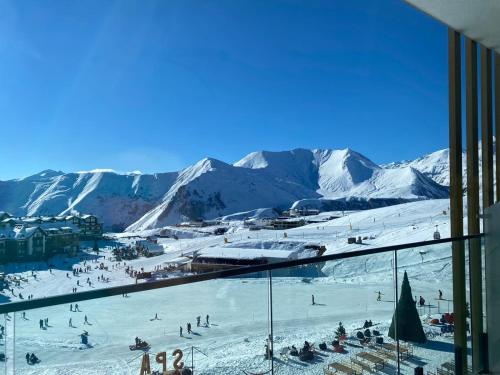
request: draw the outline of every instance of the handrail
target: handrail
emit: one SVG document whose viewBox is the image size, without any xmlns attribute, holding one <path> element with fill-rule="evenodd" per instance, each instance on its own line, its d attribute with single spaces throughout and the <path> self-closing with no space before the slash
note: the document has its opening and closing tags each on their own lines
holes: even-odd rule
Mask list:
<svg viewBox="0 0 500 375">
<path fill-rule="evenodd" d="M 227 270 L 210 272 L 138 284 L 133 284 L 89 291 L 54 296 L 43 298 L 0 304 L 0 314 L 4 314 L 12 312 L 31 310 L 55 305 L 71 303 L 138 292 L 176 286 L 193 283 L 254 273 L 323 262 L 357 257 L 376 254 L 393 251 L 398 251 L 411 248 L 482 238 L 485 234 L 477 234 L 458 237 L 416 242 L 355 251 L 319 256 L 261 265 L 238 267 Z"/>
</svg>

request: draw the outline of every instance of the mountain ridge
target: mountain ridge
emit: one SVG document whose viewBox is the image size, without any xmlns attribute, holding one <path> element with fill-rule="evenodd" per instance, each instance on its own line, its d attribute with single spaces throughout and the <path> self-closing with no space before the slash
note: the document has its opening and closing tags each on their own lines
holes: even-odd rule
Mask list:
<svg viewBox="0 0 500 375">
<path fill-rule="evenodd" d="M 347 148 L 342 150 L 324 149 L 297 149 L 286 151 L 264 151 L 252 152 L 233 164 L 226 163 L 214 158 L 205 158 L 179 171 L 150 174 L 128 173 L 122 174 L 109 170 L 64 173 L 59 171 L 45 170 L 34 175 L 19 179 L 0 181 L 0 209 L 18 215 L 53 215 L 79 212 L 97 214 L 108 228 L 134 231 L 169 225 L 192 219 L 208 219 L 266 207 L 287 208 L 299 200 L 327 200 L 360 197 L 364 199 L 400 199 L 407 200 L 444 198 L 448 196 L 448 188 L 436 182 L 432 177 L 445 182 L 443 170 L 432 176 L 432 159 L 414 164 L 403 162 L 379 166 L 357 151 Z"/>
</svg>

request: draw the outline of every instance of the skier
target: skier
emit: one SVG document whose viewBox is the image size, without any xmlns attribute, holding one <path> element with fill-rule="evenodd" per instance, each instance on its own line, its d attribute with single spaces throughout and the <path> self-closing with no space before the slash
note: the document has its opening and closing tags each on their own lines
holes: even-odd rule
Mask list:
<svg viewBox="0 0 500 375">
<path fill-rule="evenodd" d="M 206 318 L 206 325 L 209 326 L 209 316 L 207 313 Z"/>
<path fill-rule="evenodd" d="M 39 321 L 39 325 L 40 329 L 43 329 L 43 321 L 41 318 Z"/>
<path fill-rule="evenodd" d="M 315 299 L 313 294 L 312 297 L 312 305 L 315 305 Z"/>
<path fill-rule="evenodd" d="M 26 312 L 23 312 L 22 315 L 23 315 L 23 319 L 26 320 Z"/>
<path fill-rule="evenodd" d="M 188 322 L 187 325 L 187 330 L 188 334 L 191 334 L 191 323 Z"/>
<path fill-rule="evenodd" d="M 181 325 L 179 329 L 180 333 L 180 337 L 183 337 L 183 330 Z"/>
<path fill-rule="evenodd" d="M 201 321 L 201 316 L 197 316 L 196 320 L 197 318 L 197 327 L 200 327 Z"/>
<path fill-rule="evenodd" d="M 443 298 L 443 292 L 440 290 L 438 290 L 439 298 L 437 299 L 442 300 Z"/>
<path fill-rule="evenodd" d="M 72 318 L 70 318 L 69 321 L 69 327 L 73 327 L 72 322 Z"/>
<path fill-rule="evenodd" d="M 75 311 L 80 311 L 78 304 L 75 304 Z"/>
<path fill-rule="evenodd" d="M 70 304 L 70 311 L 73 312 L 73 306 L 74 305 Z M 74 293 L 74 289 L 73 287 L 73 291 Z"/>
<path fill-rule="evenodd" d="M 26 353 L 26 356 L 25 356 L 27 364 L 30 364 L 30 354 L 28 353 Z"/>
<path fill-rule="evenodd" d="M 46 317 L 44 322 L 46 327 L 48 328 L 48 317 L 47 319 Z"/>
<path fill-rule="evenodd" d="M 84 317 L 84 324 L 88 325 L 89 323 L 88 324 L 88 319 L 86 315 Z"/>
</svg>

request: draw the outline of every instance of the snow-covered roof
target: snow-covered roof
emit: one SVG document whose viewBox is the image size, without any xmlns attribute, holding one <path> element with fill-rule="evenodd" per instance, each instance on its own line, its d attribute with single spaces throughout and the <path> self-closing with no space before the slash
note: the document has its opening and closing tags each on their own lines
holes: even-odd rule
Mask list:
<svg viewBox="0 0 500 375">
<path fill-rule="evenodd" d="M 25 217 L 27 218 L 22 218 L 21 221 L 25 223 L 35 223 L 43 221 L 47 221 L 47 218 L 33 217 Z"/>
<path fill-rule="evenodd" d="M 245 248 L 217 247 L 212 247 L 201 250 L 198 254 L 203 257 L 223 258 L 240 259 L 254 259 L 261 258 L 288 259 L 293 259 L 297 251 L 289 250 L 259 249 Z"/>
<path fill-rule="evenodd" d="M 42 229 L 38 227 L 34 227 L 20 226 L 21 227 L 16 226 L 11 232 L 11 236 L 5 236 L 8 238 L 21 239 L 25 239 L 29 238 L 35 233 L 39 231 L 43 233 Z"/>
<path fill-rule="evenodd" d="M 17 220 L 11 217 L 10 217 L 8 218 L 7 218 L 3 220 L 2 219 L 2 223 L 10 223 L 14 222 L 13 223 L 17 222 Z"/>
<path fill-rule="evenodd" d="M 73 225 L 69 225 L 63 222 L 55 222 L 53 223 L 47 222 L 40 224 L 36 225 L 24 224 L 19 224 L 14 227 L 10 227 L 0 228 L 0 238 L 17 239 L 21 239 L 28 238 L 37 231 L 40 230 L 46 234 L 48 233 L 55 234 L 63 232 L 68 233 L 79 233 L 80 229 Z"/>
</svg>

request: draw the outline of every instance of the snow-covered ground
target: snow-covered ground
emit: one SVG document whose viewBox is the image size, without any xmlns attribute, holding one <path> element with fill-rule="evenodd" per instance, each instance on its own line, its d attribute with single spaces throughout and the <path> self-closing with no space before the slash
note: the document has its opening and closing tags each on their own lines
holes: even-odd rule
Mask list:
<svg viewBox="0 0 500 375">
<path fill-rule="evenodd" d="M 15 352 L 17 374 L 139 374 L 140 354 L 127 349 L 137 335 L 152 344 L 151 353 L 167 351 L 170 355 L 175 348 L 184 349 L 186 365 L 190 364 L 192 358 L 187 358 L 193 345 L 208 356 L 195 351 L 194 360 L 197 374 L 242 374 L 243 370 L 258 373 L 268 369 L 270 364 L 263 359 L 265 341 L 268 336 L 268 279 L 246 277 L 241 279 L 216 280 L 134 294 L 84 302 L 80 304 L 81 312 L 69 312 L 69 306 L 56 306 L 26 312 L 26 320 L 21 313 L 16 313 Z M 326 263 L 320 266 L 326 276 L 313 279 L 274 277 L 272 285 L 276 374 L 322 374 L 324 366 L 333 361 L 347 361 L 360 350 L 371 350 L 348 346 L 346 355 L 321 351 L 313 363 L 279 359 L 280 348 L 293 345 L 300 347 L 306 339 L 316 344 L 332 341 L 337 324 L 342 320 L 350 336 L 368 318 L 377 324 L 376 329 L 386 336 L 394 308 L 394 291 L 393 252 Z M 432 239 L 437 224 L 442 237 L 449 237 L 448 200 L 430 200 L 352 213 L 338 219 L 285 231 L 248 231 L 237 221 L 228 222 L 227 244 L 223 236 L 187 235 L 182 239 L 160 238 L 166 253 L 160 256 L 127 261 L 128 266 L 152 270 L 158 265 L 185 260 L 185 255 L 212 248 L 227 248 L 294 251 L 309 243 L 325 244 L 328 254 Z M 76 286 L 79 291 L 135 282 L 124 271 L 124 266 L 112 261 L 110 250 L 103 250 L 99 261 L 108 266 L 109 271 L 94 270 L 93 254 L 69 260 L 55 259 L 52 273 L 42 264 L 5 265 L 4 269 L 9 275 L 24 278 L 20 287 L 0 295 L 0 303 L 18 300 L 20 291 L 25 297 L 32 294 L 37 298 L 70 292 Z M 431 305 L 431 315 L 449 311 L 448 301 L 437 301 L 437 290 L 442 289 L 445 299 L 452 299 L 450 244 L 405 250 L 398 253 L 398 285 L 406 269 L 415 296 L 423 296 Z M 439 329 L 424 323 L 429 339 L 428 344 L 415 348 L 415 358 L 403 364 L 402 371 L 409 374 L 418 363 L 430 370 L 453 358 L 452 335 L 434 335 Z M 84 262 L 92 266 L 92 272 L 74 277 L 68 269 Z M 42 362 L 33 366 L 27 365 L 24 356 L 26 352 L 35 352 Z M 193 324 L 193 334 L 179 337 L 179 326 L 185 327 L 187 322 Z M 204 321 L 206 314 L 210 315 L 210 326 L 196 328 L 196 315 Z M 89 333 L 90 347 L 81 345 L 79 336 L 85 328 Z M 362 245 L 347 245 L 347 237 L 367 237 Z M 39 319 L 49 318 L 49 326 L 45 331 L 39 328 Z M 429 310 L 420 311 L 422 320 L 427 323 Z M 0 319 L 10 333 L 13 320 L 5 322 Z M 109 284 L 96 280 L 101 275 L 109 279 Z M 376 301 L 377 291 L 383 292 L 382 302 Z M 30 270 L 35 266 L 39 268 L 34 279 Z M 6 355 L 12 360 L 14 354 L 10 347 Z M 71 317 L 76 328 L 67 327 Z M 92 282 L 92 287 L 84 283 L 88 276 Z M 135 241 L 122 235 L 120 241 Z M 393 363 L 385 370 L 395 372 Z M 153 369 L 159 369 L 151 355 Z M 86 314 L 91 325 L 83 324 Z M 312 294 L 318 304 L 311 305 Z M 169 369 L 174 358 L 169 356 Z M 159 320 L 151 320 L 157 312 Z"/>
</svg>

